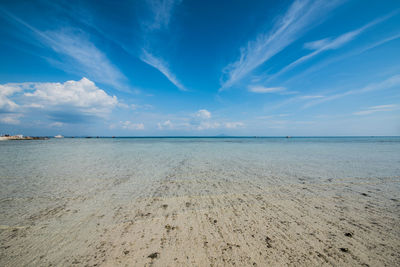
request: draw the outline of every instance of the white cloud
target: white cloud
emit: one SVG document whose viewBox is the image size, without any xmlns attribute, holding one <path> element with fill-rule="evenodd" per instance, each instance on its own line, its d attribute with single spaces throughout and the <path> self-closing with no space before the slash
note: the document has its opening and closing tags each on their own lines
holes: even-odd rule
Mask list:
<svg viewBox="0 0 400 267">
<path fill-rule="evenodd" d="M 56 52 L 67 56 L 76 63 L 73 68 L 78 66 L 78 74 L 84 73 L 94 80 L 114 86 L 115 88 L 124 91 L 128 91 L 123 84 L 123 82 L 126 78 L 109 60 L 106 55 L 102 52 L 92 43 L 88 39 L 82 32 L 70 29 L 66 30 L 49 32 L 43 33 L 47 36 L 41 40 L 52 48 Z M 62 68 L 70 72 L 77 72 L 66 65 L 70 63 L 60 63 L 54 62 Z"/>
<path fill-rule="evenodd" d="M 5 111 L 7 112 L 16 110 L 19 106 L 18 104 L 17 104 L 13 101 L 9 99 L 9 97 L 16 93 L 21 91 L 21 89 L 20 87 L 8 84 L 4 84 L 6 85 L 0 85 L 0 111 Z"/>
<path fill-rule="evenodd" d="M 372 114 L 378 112 L 388 111 L 392 111 L 396 109 L 397 107 L 398 106 L 394 104 L 391 104 L 387 105 L 381 105 L 368 107 L 367 109 L 358 112 L 354 112 L 353 115 L 367 115 Z"/>
<path fill-rule="evenodd" d="M 354 39 L 359 35 L 369 28 L 387 19 L 393 15 L 389 15 L 382 18 L 377 19 L 357 29 L 343 34 L 335 38 L 326 38 L 319 40 L 303 44 L 305 48 L 315 50 L 311 53 L 304 56 L 296 60 L 285 67 L 272 77 L 276 77 L 291 69 L 300 64 L 316 56 L 325 51 L 337 49 L 343 46 Z"/>
<path fill-rule="evenodd" d="M 282 92 L 286 90 L 286 88 L 282 87 L 273 87 L 255 86 L 249 86 L 248 89 L 250 92 L 257 93 L 277 93 Z"/>
<path fill-rule="evenodd" d="M 391 104 L 387 105 L 381 105 L 369 107 L 369 109 L 388 109 L 397 107 L 398 106 L 394 104 Z"/>
<path fill-rule="evenodd" d="M 296 0 L 289 8 L 286 13 L 278 20 L 270 31 L 266 33 L 260 33 L 254 41 L 248 42 L 247 46 L 240 49 L 241 55 L 237 61 L 228 65 L 224 70 L 227 75 L 227 79 L 222 84 L 221 90 L 231 87 L 237 82 L 243 78 L 253 70 L 268 60 L 273 56 L 281 51 L 290 44 L 301 36 L 312 27 L 316 25 L 318 21 L 322 21 L 325 15 L 342 1 L 320 1 Z"/>
<path fill-rule="evenodd" d="M 200 109 L 202 110 L 198 110 L 195 114 L 196 117 L 203 119 L 210 119 L 211 117 L 211 112 L 209 112 L 209 111 L 205 109 Z"/>
<path fill-rule="evenodd" d="M 150 9 L 150 15 L 151 19 L 143 22 L 144 30 L 144 34 L 146 35 L 146 39 L 151 43 L 149 40 L 154 40 L 151 36 L 149 38 L 149 31 L 167 29 L 169 25 L 172 14 L 175 6 L 179 4 L 182 0 L 147 0 L 147 4 Z M 163 59 L 150 53 L 150 52 L 145 48 L 149 46 L 143 46 L 142 51 L 139 57 L 143 62 L 153 67 L 159 71 L 173 84 L 181 91 L 188 91 L 177 78 L 168 65 Z"/>
<path fill-rule="evenodd" d="M 165 77 L 179 89 L 182 91 L 187 91 L 187 89 L 178 81 L 176 77 L 170 70 L 166 63 L 161 59 L 156 57 L 148 52 L 147 50 L 143 49 L 140 59 L 144 62 L 160 71 Z"/>
<path fill-rule="evenodd" d="M 20 122 L 19 118 L 22 117 L 22 114 L 9 114 L 5 115 L 3 113 L 0 117 L 0 123 L 16 125 L 21 123 Z"/>
<path fill-rule="evenodd" d="M 76 81 L 67 81 L 63 83 L 12 83 L 0 85 L 0 112 L 14 112 L 11 114 L 1 115 L 3 123 L 15 124 L 19 123 L 19 117 L 37 116 L 55 121 L 53 124 L 48 125 L 52 127 L 55 126 L 60 127 L 60 123 L 73 122 L 82 122 L 94 117 L 106 117 L 118 103 L 117 97 L 109 95 L 103 90 L 99 88 L 91 81 L 86 78 Z"/>
<path fill-rule="evenodd" d="M 130 121 L 120 121 L 121 127 L 122 129 L 131 130 L 144 130 L 144 128 L 145 128 L 143 123 L 134 123 Z"/>
<path fill-rule="evenodd" d="M 375 48 L 392 41 L 397 39 L 400 38 L 400 34 L 398 33 L 396 34 L 395 34 L 375 42 L 367 45 L 361 48 L 358 48 L 348 53 L 343 54 L 339 56 L 331 57 L 327 59 L 320 62 L 314 64 L 306 70 L 297 75 L 296 75 L 288 80 L 286 81 L 293 80 L 304 79 L 305 76 L 309 74 L 317 71 L 333 63 L 338 62 L 342 60 L 347 60 L 352 57 L 355 56 L 359 55 Z M 272 76 L 275 77 L 277 76 Z"/>
<path fill-rule="evenodd" d="M 224 123 L 225 127 L 231 129 L 240 128 L 238 127 L 243 127 L 244 125 L 244 123 L 240 122 L 228 122 Z"/>
<path fill-rule="evenodd" d="M 34 104 L 33 107 L 45 107 L 45 109 L 64 108 L 72 108 L 84 113 L 96 115 L 102 115 L 111 111 L 118 103 L 117 97 L 108 95 L 105 91 L 99 88 L 91 81 L 86 78 L 83 78 L 78 81 L 67 81 L 63 83 L 29 83 L 32 89 L 24 93 L 24 97 L 29 103 Z M 19 86 L 23 86 L 25 84 L 19 84 Z"/>
<path fill-rule="evenodd" d="M 321 48 L 327 45 L 328 45 L 331 40 L 330 38 L 325 38 L 323 39 L 311 42 L 306 43 L 304 44 L 304 48 L 312 50 L 316 50 Z"/>
<path fill-rule="evenodd" d="M 316 99 L 325 97 L 322 95 L 307 95 L 305 96 L 301 96 L 298 98 L 302 99 L 306 99 L 304 100 L 309 99 Z"/>
<path fill-rule="evenodd" d="M 400 86 L 400 74 L 391 77 L 379 83 L 373 83 L 359 89 L 354 89 L 346 91 L 336 94 L 324 97 L 320 99 L 314 100 L 309 102 L 304 105 L 304 109 L 305 108 L 326 102 L 351 95 L 361 94 L 373 91 L 389 89 L 389 88 L 398 87 Z"/>
<path fill-rule="evenodd" d="M 80 75 L 84 74 L 95 81 L 111 85 L 116 89 L 124 91 L 128 91 L 127 87 L 123 84 L 126 78 L 118 68 L 113 65 L 105 54 L 89 40 L 88 36 L 81 30 L 73 28 L 65 28 L 54 31 L 41 31 L 8 11 L 2 10 L 6 18 L 20 29 L 25 34 L 19 34 L 17 37 L 24 36 L 23 40 L 33 45 L 37 45 L 36 39 L 43 45 L 51 49 L 55 52 L 64 57 L 62 61 L 55 59 L 55 57 L 47 58 L 49 62 L 53 64 L 64 71 Z"/>
<path fill-rule="evenodd" d="M 223 129 L 221 128 L 234 129 L 239 128 L 244 126 L 244 123 L 240 122 L 229 122 L 219 121 L 211 119 L 212 117 L 211 112 L 205 109 L 201 109 L 196 112 L 186 117 L 177 118 L 173 121 L 169 120 L 169 119 L 163 122 L 159 122 L 156 127 L 160 130 L 195 130 L 200 131 L 214 129 Z"/>
<path fill-rule="evenodd" d="M 203 122 L 199 122 L 201 123 L 195 127 L 195 129 L 200 130 L 215 129 L 220 127 L 222 125 L 218 122 L 202 121 Z"/>
<path fill-rule="evenodd" d="M 162 123 L 158 123 L 157 125 L 158 129 L 162 130 L 165 129 L 173 129 L 174 127 L 174 126 L 170 120 L 168 120 Z"/>
<path fill-rule="evenodd" d="M 60 122 L 53 122 L 55 123 L 51 123 L 50 126 L 51 127 L 60 127 L 64 126 L 64 123 Z"/>
<path fill-rule="evenodd" d="M 164 28 L 168 28 L 172 13 L 175 6 L 181 2 L 180 0 L 176 1 L 177 0 L 147 0 L 148 5 L 150 8 L 152 17 L 150 21 L 144 24 L 146 25 L 149 30 L 158 30 Z"/>
</svg>

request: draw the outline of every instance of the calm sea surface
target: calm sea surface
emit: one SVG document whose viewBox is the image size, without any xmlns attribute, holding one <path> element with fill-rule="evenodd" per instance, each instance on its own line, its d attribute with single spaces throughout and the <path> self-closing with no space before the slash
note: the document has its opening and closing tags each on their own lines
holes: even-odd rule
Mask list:
<svg viewBox="0 0 400 267">
<path fill-rule="evenodd" d="M 124 184 L 112 194 L 115 199 L 130 198 L 134 195 L 146 194 L 146 188 L 164 179 L 192 180 L 197 179 L 211 180 L 248 181 L 269 186 L 305 183 L 314 184 L 330 182 L 365 182 L 385 184 L 385 179 L 391 180 L 387 188 L 393 193 L 400 193 L 400 189 L 397 182 L 400 178 L 400 137 L 314 138 L 115 138 L 73 138 L 55 139 L 35 141 L 0 141 L 0 210 L 9 216 L 0 219 L 9 220 L 18 215 L 18 211 L 12 210 L 14 205 L 20 207 L 18 201 L 25 202 L 26 209 L 31 208 L 29 202 L 45 201 L 62 198 L 72 198 L 88 194 L 95 190 L 104 190 L 111 185 Z"/>
<path fill-rule="evenodd" d="M 220 172 L 221 178 L 226 174 L 232 179 L 252 179 L 252 174 L 257 180 L 265 176 L 273 176 L 281 179 L 282 183 L 301 178 L 316 182 L 320 179 L 327 179 L 396 177 L 400 175 L 400 137 L 389 137 L 325 138 L 152 138 L 107 138 L 93 139 L 77 138 L 53 139 L 41 141 L 0 141 L 0 198 L 41 194 L 57 194 L 61 191 L 70 190 L 78 183 L 80 191 L 95 181 L 129 178 L 135 183 L 144 183 L 163 178 L 165 169 L 176 167 L 183 161 L 190 162 L 190 168 L 187 179 L 199 178 L 200 172 L 219 171 L 224 170 L 229 173 Z"/>
</svg>

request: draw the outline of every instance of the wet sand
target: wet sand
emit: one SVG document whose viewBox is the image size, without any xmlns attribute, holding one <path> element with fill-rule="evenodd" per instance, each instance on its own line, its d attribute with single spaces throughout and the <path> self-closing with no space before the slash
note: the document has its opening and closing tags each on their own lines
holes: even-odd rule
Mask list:
<svg viewBox="0 0 400 267">
<path fill-rule="evenodd" d="M 52 266 L 56 265 L 101 266 L 263 266 L 296 265 L 310 266 L 335 265 L 358 266 L 394 266 L 400 264 L 400 198 L 387 198 L 389 194 L 382 194 L 382 187 L 398 183 L 398 179 L 388 178 L 365 181 L 351 179 L 333 182 L 327 181 L 316 184 L 308 184 L 302 181 L 292 184 L 274 186 L 274 179 L 267 185 L 261 185 L 256 182 L 236 182 L 229 179 L 185 179 L 184 162 L 162 180 L 151 183 L 139 196 L 129 199 L 130 189 L 123 189 L 129 179 L 106 185 L 85 196 L 80 196 L 70 199 L 54 199 L 47 207 L 27 216 L 20 225 L 1 225 L 0 266 Z M 25 199 L 3 199 L 1 205 L 12 205 Z M 125 195 L 124 202 L 115 195 L 116 191 Z"/>
<path fill-rule="evenodd" d="M 178 144 L 160 143 L 156 146 L 151 143 L 138 144 L 131 141 L 97 141 L 96 146 L 84 140 L 40 144 L 32 142 L 32 151 L 43 151 L 42 156 L 54 151 L 51 158 L 60 160 L 44 160 L 33 155 L 23 161 L 26 150 L 12 148 L 8 154 L 24 152 L 15 156 L 27 165 L 26 174 L 17 179 L 13 176 L 14 166 L 8 170 L 9 175 L 0 174 L 3 193 L 0 199 L 0 266 L 289 266 L 400 266 L 400 176 L 372 176 L 373 171 L 385 171 L 386 161 L 378 161 L 365 153 L 351 153 L 350 145 L 342 146 L 350 159 L 365 155 L 371 164 L 363 164 L 340 157 L 345 152 L 337 151 L 338 157 L 332 160 L 332 152 L 315 147 L 315 151 L 326 151 L 327 158 L 320 162 L 321 154 L 312 158 L 313 151 L 303 156 L 305 150 L 292 150 L 284 160 L 273 154 L 272 145 L 232 143 L 212 144 Z M 363 173 L 362 177 L 339 175 L 347 165 L 349 172 Z M 382 144 L 381 150 L 386 152 L 389 145 Z M 277 146 L 278 152 L 289 148 Z M 303 145 L 311 151 L 313 145 Z M 96 154 L 94 149 L 107 152 Z"/>
</svg>

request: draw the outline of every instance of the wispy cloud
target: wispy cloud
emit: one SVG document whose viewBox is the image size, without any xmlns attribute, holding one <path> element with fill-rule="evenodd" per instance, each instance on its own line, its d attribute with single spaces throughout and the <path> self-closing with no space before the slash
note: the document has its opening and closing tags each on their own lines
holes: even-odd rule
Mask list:
<svg viewBox="0 0 400 267">
<path fill-rule="evenodd" d="M 182 0 L 148 0 L 146 1 L 150 9 L 151 13 L 151 18 L 150 20 L 145 22 L 144 25 L 148 30 L 157 30 L 165 28 L 168 28 L 171 17 L 173 11 L 175 6 L 179 4 Z"/>
<path fill-rule="evenodd" d="M 155 35 L 150 34 L 155 30 L 167 30 L 169 25 L 170 20 L 175 7 L 182 1 L 180 0 L 146 0 L 147 4 L 150 10 L 150 20 L 145 20 L 142 24 L 144 28 L 143 34 L 145 41 L 152 44 L 152 46 L 157 45 Z M 187 91 L 187 90 L 176 77 L 176 76 L 171 70 L 167 63 L 163 59 L 158 56 L 157 57 L 150 53 L 144 46 L 139 57 L 142 61 L 158 70 L 172 83 L 181 91 Z"/>
<path fill-rule="evenodd" d="M 97 81 L 111 85 L 117 89 L 125 91 L 128 90 L 123 85 L 123 80 L 127 78 L 110 62 L 106 55 L 102 52 L 92 43 L 88 39 L 81 31 L 68 29 L 54 32 L 47 32 L 45 33 L 48 38 L 42 40 L 46 43 L 56 52 L 67 56 L 75 62 L 78 63 L 78 69 L 80 74 L 82 73 L 86 74 L 91 78 Z"/>
<path fill-rule="evenodd" d="M 281 51 L 290 44 L 304 34 L 307 30 L 316 25 L 318 21 L 322 21 L 327 13 L 343 1 L 326 1 L 296 0 L 289 8 L 285 14 L 276 22 L 271 31 L 264 33 L 260 33 L 254 41 L 248 42 L 247 46 L 240 49 L 240 58 L 235 62 L 228 65 L 224 70 L 227 77 L 222 82 L 221 91 L 232 86 L 256 68 L 268 60 L 273 56 Z"/>
<path fill-rule="evenodd" d="M 48 59 L 50 63 L 63 70 L 72 73 L 80 75 L 84 75 L 98 82 L 104 83 L 113 86 L 116 90 L 129 91 L 124 84 L 126 78 L 117 67 L 113 65 L 105 54 L 90 41 L 88 36 L 81 30 L 73 28 L 64 28 L 54 31 L 41 31 L 36 28 L 22 19 L 3 9 L 0 9 L 0 13 L 22 31 L 26 32 L 42 45 L 48 47 L 62 57 L 62 60 Z M 23 41 L 37 45 L 31 38 L 27 38 Z"/>
<path fill-rule="evenodd" d="M 382 105 L 367 107 L 369 108 L 356 112 L 354 112 L 353 115 L 367 115 L 372 114 L 378 112 L 388 111 L 392 111 L 396 109 L 397 107 L 397 105 L 393 104 L 390 104 L 386 105 Z"/>
<path fill-rule="evenodd" d="M 255 93 L 259 93 L 263 94 L 268 93 L 278 93 L 285 92 L 286 90 L 286 88 L 282 87 L 273 87 L 255 86 L 249 86 L 248 89 L 248 91 Z"/>
<path fill-rule="evenodd" d="M 325 51 L 338 49 L 353 40 L 366 30 L 371 27 L 390 18 L 394 14 L 389 14 L 389 15 L 376 19 L 361 27 L 357 29 L 343 34 L 335 38 L 326 38 L 304 44 L 304 47 L 308 49 L 315 50 L 311 53 L 301 57 L 288 65 L 282 69 L 276 74 L 270 78 L 275 78 L 280 75 L 286 72 L 300 64 L 316 56 Z"/>
<path fill-rule="evenodd" d="M 322 95 L 304 95 L 306 96 L 301 96 L 298 98 L 303 99 L 317 99 L 325 97 Z"/>
<path fill-rule="evenodd" d="M 201 109 L 196 112 L 179 118 L 172 119 L 168 119 L 162 122 L 157 123 L 157 128 L 160 130 L 169 130 L 202 131 L 217 129 L 236 129 L 244 127 L 246 125 L 242 122 L 238 121 L 232 121 L 216 120 L 212 118 L 212 113 L 205 109 Z"/>
<path fill-rule="evenodd" d="M 131 130 L 144 130 L 145 128 L 143 123 L 134 123 L 130 121 L 122 121 L 120 122 L 121 126 L 122 129 Z"/>
<path fill-rule="evenodd" d="M 316 100 L 311 101 L 305 104 L 304 107 L 305 108 L 326 102 L 334 100 L 351 95 L 353 95 L 365 93 L 373 91 L 389 89 L 395 87 L 399 87 L 400 85 L 400 74 L 392 76 L 391 77 L 379 83 L 373 83 L 359 89 L 355 89 L 344 91 L 344 92 L 326 96 Z"/>
<path fill-rule="evenodd" d="M 187 89 L 180 83 L 176 77 L 170 70 L 167 64 L 161 59 L 156 57 L 148 52 L 147 50 L 143 49 L 140 59 L 144 62 L 160 71 L 165 77 L 179 89 L 182 91 L 187 91 Z"/>
<path fill-rule="evenodd" d="M 348 53 L 335 57 L 330 58 L 321 62 L 315 64 L 303 72 L 285 81 L 287 81 L 287 82 L 300 79 L 307 75 L 323 68 L 329 65 L 339 61 L 351 58 L 351 57 L 359 55 L 380 46 L 392 41 L 400 38 L 400 34 L 398 33 L 385 38 L 367 45 L 360 48 L 358 48 Z"/>
</svg>

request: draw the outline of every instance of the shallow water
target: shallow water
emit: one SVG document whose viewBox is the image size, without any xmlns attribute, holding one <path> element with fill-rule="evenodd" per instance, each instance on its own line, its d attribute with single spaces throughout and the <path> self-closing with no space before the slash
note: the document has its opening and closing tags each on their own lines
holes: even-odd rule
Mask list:
<svg viewBox="0 0 400 267">
<path fill-rule="evenodd" d="M 398 263 L 400 244 L 399 240 L 400 188 L 400 137 L 351 137 L 325 138 L 73 138 L 25 141 L 0 141 L 0 239 L 5 245 L 0 248 L 0 263 L 7 266 L 55 264 L 70 265 L 71 256 L 90 265 L 105 262 L 111 265 L 128 263 L 140 265 L 155 263 L 146 256 L 155 251 L 160 252 L 159 266 L 179 264 L 223 265 L 226 259 L 238 265 L 266 264 L 294 264 L 317 265 L 329 262 L 334 265 Z M 231 244 L 232 240 L 241 240 L 241 250 L 224 255 L 222 242 Z M 264 251 L 266 231 L 270 233 L 276 245 Z M 350 231 L 359 235 L 358 239 L 344 239 L 342 231 Z M 345 245 L 351 249 L 347 258 L 337 246 Z M 125 248 L 132 252 L 123 260 L 120 255 Z M 169 236 L 173 224 L 181 228 Z M 257 255 L 246 257 L 253 251 L 257 251 Z M 166 241 L 170 242 L 169 248 L 163 245 Z M 195 237 L 186 242 L 188 235 Z M 129 243 L 140 238 L 139 243 Z M 204 247 L 205 238 L 209 245 Z M 104 249 L 105 241 L 109 249 Z M 253 241 L 258 234 L 259 240 Z"/>
<path fill-rule="evenodd" d="M 47 196 L 50 197 L 90 190 L 96 184 L 128 178 L 136 186 L 164 178 L 165 171 L 183 161 L 190 161 L 189 175 L 183 179 L 200 178 L 211 178 L 213 168 L 223 169 L 231 179 L 244 180 L 255 180 L 262 184 L 264 178 L 278 177 L 273 182 L 280 183 L 290 183 L 300 178 L 316 183 L 331 179 L 359 178 L 363 179 L 396 177 L 400 176 L 400 137 L 361 137 L 355 138 L 340 138 L 172 138 L 112 138 L 91 139 L 77 138 L 53 139 L 41 141 L 0 141 L 0 198 Z M 199 174 L 200 170 L 208 170 L 204 175 Z M 270 179 L 264 179 L 270 183 Z M 221 176 L 216 178 L 227 178 Z"/>
</svg>

